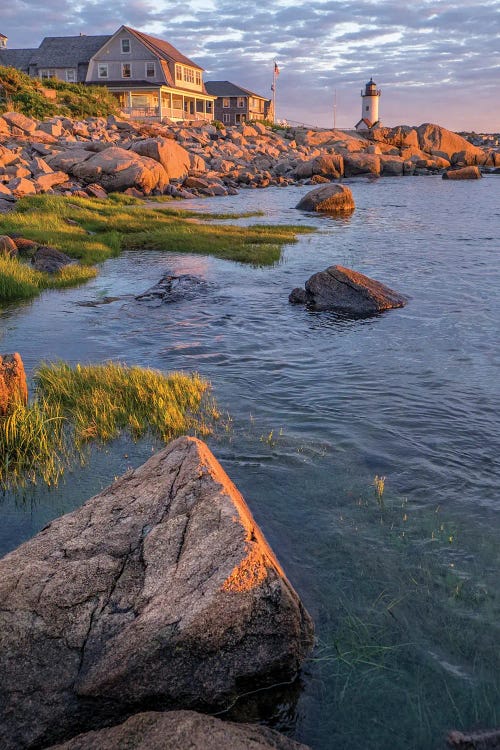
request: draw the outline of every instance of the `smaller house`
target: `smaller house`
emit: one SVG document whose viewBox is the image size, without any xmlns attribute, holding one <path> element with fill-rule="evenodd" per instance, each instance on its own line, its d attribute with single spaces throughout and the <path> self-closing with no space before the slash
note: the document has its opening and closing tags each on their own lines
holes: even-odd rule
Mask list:
<svg viewBox="0 0 500 750">
<path fill-rule="evenodd" d="M 205 84 L 208 93 L 216 97 L 214 113 L 214 118 L 226 125 L 235 125 L 246 121 L 272 119 L 272 101 L 262 96 L 228 81 L 209 81 Z"/>
<path fill-rule="evenodd" d="M 7 47 L 7 43 L 8 39 L 4 34 L 0 33 L 0 49 L 4 49 Z"/>
</svg>

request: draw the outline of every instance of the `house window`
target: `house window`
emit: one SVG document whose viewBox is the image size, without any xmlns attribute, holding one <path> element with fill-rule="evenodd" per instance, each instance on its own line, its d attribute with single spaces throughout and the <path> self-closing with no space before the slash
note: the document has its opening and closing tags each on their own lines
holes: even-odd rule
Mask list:
<svg viewBox="0 0 500 750">
<path fill-rule="evenodd" d="M 230 123 L 230 114 L 228 113 L 224 113 L 223 116 L 223 123 L 228 124 Z"/>
<path fill-rule="evenodd" d="M 235 115 L 235 119 L 236 123 L 241 123 L 245 122 L 246 119 L 245 114 L 241 113 L 240 115 L 239 113 Z"/>
<path fill-rule="evenodd" d="M 98 67 L 98 78 L 108 78 L 108 65 L 106 64 L 99 64 Z"/>
<path fill-rule="evenodd" d="M 55 78 L 56 76 L 56 70 L 54 69 L 41 69 L 40 72 L 40 76 L 42 80 L 45 80 L 51 78 Z"/>
<path fill-rule="evenodd" d="M 147 62 L 146 65 L 146 77 L 150 78 L 154 78 L 155 76 L 155 63 L 153 62 Z"/>
<path fill-rule="evenodd" d="M 196 84 L 197 86 L 201 86 L 201 73 L 198 71 L 195 72 Z"/>
<path fill-rule="evenodd" d="M 130 39 L 128 38 L 125 38 L 121 39 L 121 52 L 125 54 L 126 53 L 130 53 L 131 50 L 130 45 Z"/>
<path fill-rule="evenodd" d="M 190 83 L 194 83 L 194 69 L 184 67 L 184 81 Z"/>
<path fill-rule="evenodd" d="M 369 106 L 367 104 L 365 107 L 365 111 L 368 111 L 369 110 Z"/>
<path fill-rule="evenodd" d="M 175 68 L 175 74 L 176 80 L 182 80 L 182 66 L 178 65 L 176 65 Z"/>
<path fill-rule="evenodd" d="M 67 69 L 66 72 L 66 81 L 69 82 L 76 82 L 76 70 L 74 69 Z"/>
<path fill-rule="evenodd" d="M 212 111 L 212 101 L 206 101 L 206 109 L 207 113 L 211 113 Z"/>
<path fill-rule="evenodd" d="M 245 98 L 243 97 L 238 97 L 237 100 L 237 107 L 240 108 L 244 108 L 245 106 Z"/>
<path fill-rule="evenodd" d="M 131 78 L 131 64 L 129 63 L 122 63 L 122 67 L 121 65 L 122 71 L 122 78 Z"/>
<path fill-rule="evenodd" d="M 223 108 L 229 108 L 230 106 L 230 99 L 228 98 L 223 98 Z"/>
</svg>

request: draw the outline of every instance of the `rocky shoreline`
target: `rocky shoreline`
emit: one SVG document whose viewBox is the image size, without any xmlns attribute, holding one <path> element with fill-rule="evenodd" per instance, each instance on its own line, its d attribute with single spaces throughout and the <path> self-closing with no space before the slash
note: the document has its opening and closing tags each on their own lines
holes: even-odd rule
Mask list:
<svg viewBox="0 0 500 750">
<path fill-rule="evenodd" d="M 412 127 L 381 128 L 363 134 L 333 130 L 310 130 L 303 128 L 274 129 L 258 123 L 226 128 L 198 121 L 166 124 L 142 124 L 111 116 L 80 121 L 59 117 L 38 121 L 15 112 L 0 115 L 0 210 L 10 210 L 18 198 L 41 193 L 101 197 L 118 190 L 141 198 L 153 194 L 184 198 L 233 194 L 241 189 L 263 188 L 272 185 L 317 184 L 354 176 L 401 176 L 449 173 L 458 168 L 476 166 L 482 171 L 500 173 L 500 152 L 494 148 L 480 148 L 440 126 L 429 124 Z"/>
</svg>

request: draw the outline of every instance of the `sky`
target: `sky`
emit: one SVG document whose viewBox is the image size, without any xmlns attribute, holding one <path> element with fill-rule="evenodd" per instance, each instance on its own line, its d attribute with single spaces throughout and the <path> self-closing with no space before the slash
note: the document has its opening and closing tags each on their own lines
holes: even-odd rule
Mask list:
<svg viewBox="0 0 500 750">
<path fill-rule="evenodd" d="M 37 47 L 44 36 L 114 33 L 121 23 L 165 39 L 206 69 L 205 80 L 228 80 L 270 98 L 274 59 L 280 70 L 276 89 L 278 118 L 311 126 L 334 126 L 341 128 L 352 128 L 361 116 L 361 90 L 371 76 L 382 91 L 379 115 L 383 125 L 437 123 L 455 131 L 500 132 L 500 0 L 372 0 L 275 0 L 271 3 L 260 0 L 110 0 L 9 0 L 0 6 L 0 31 L 9 37 L 8 48 Z"/>
</svg>

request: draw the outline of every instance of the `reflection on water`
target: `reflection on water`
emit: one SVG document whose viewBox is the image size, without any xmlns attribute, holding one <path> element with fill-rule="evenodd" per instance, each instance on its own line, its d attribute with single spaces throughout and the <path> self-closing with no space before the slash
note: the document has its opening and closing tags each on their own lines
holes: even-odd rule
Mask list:
<svg viewBox="0 0 500 750">
<path fill-rule="evenodd" d="M 320 230 L 285 248 L 279 265 L 258 269 L 211 258 L 154 252 L 131 252 L 106 262 L 99 277 L 81 288 L 48 293 L 29 304 L 5 310 L 0 316 L 2 350 L 20 351 L 30 374 L 41 359 L 64 359 L 74 363 L 111 359 L 164 369 L 197 370 L 212 381 L 220 406 L 231 413 L 233 430 L 214 437 L 210 445 L 244 495 L 317 624 L 318 648 L 304 675 L 305 686 L 297 708 L 296 735 L 319 750 L 334 748 L 440 748 L 446 729 L 500 724 L 498 609 L 499 412 L 498 337 L 500 227 L 495 216 L 499 185 L 494 179 L 446 185 L 439 179 L 349 180 L 358 209 L 343 219 L 299 213 L 293 208 L 307 188 L 246 191 L 235 197 L 189 202 L 199 210 L 266 210 L 256 221 L 314 224 Z M 85 467 L 76 467 L 57 490 L 37 489 L 24 500 L 6 496 L 1 506 L 0 551 L 5 552 L 33 534 L 51 518 L 78 505 L 132 465 L 138 465 L 150 455 L 152 446 L 121 441 L 103 451 L 94 448 Z M 359 321 L 288 305 L 288 293 L 315 272 L 337 263 L 368 274 L 411 298 L 408 306 Z M 191 300 L 151 308 L 132 299 L 155 285 L 164 274 L 192 274 L 205 280 L 209 292 Z M 387 477 L 383 505 L 378 502 L 373 486 L 374 475 Z M 89 307 L 107 297 L 120 299 Z M 242 227 L 256 219 L 237 220 Z"/>
</svg>

